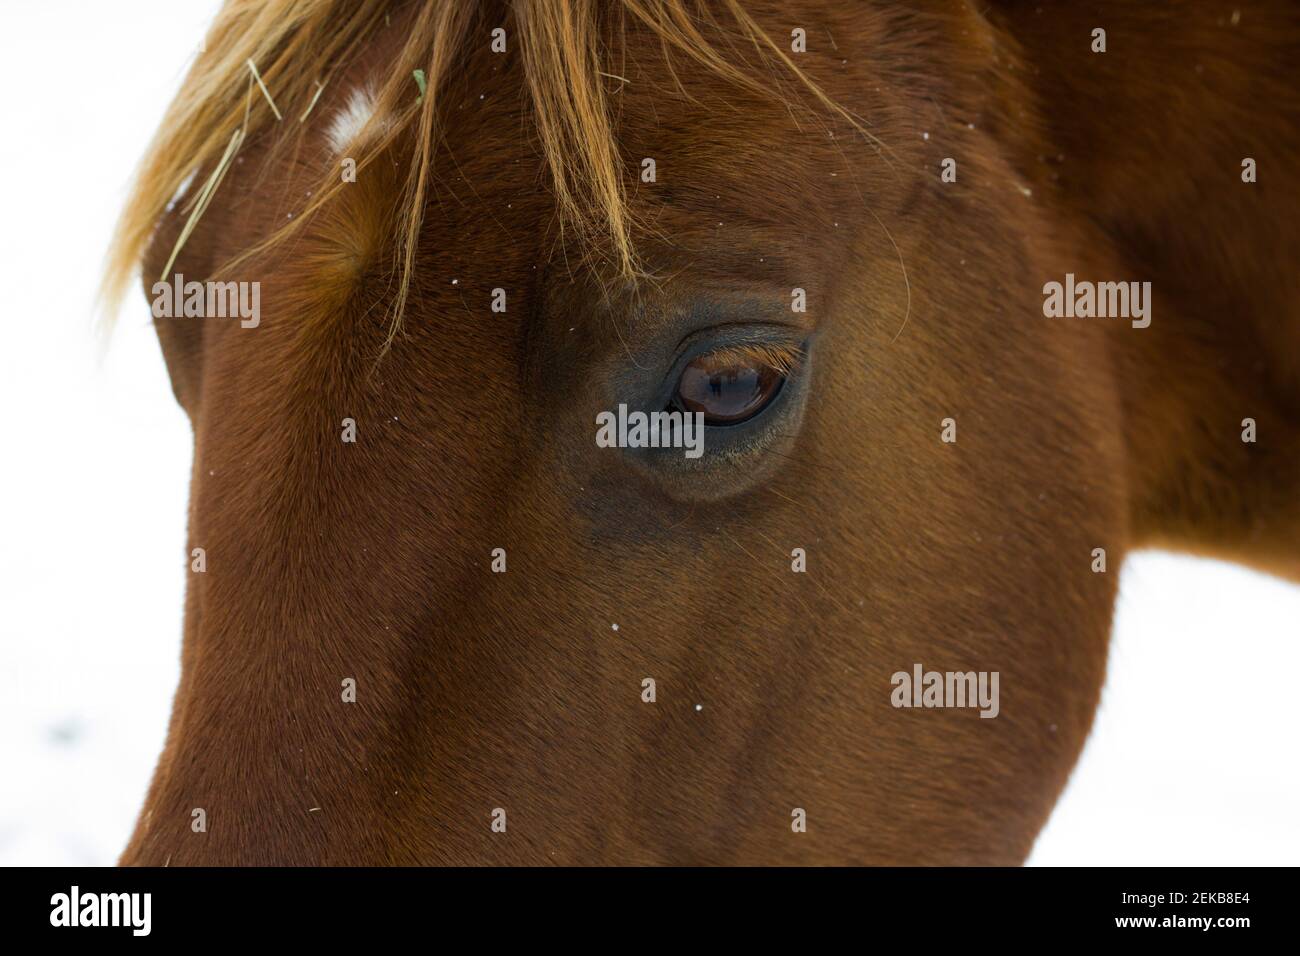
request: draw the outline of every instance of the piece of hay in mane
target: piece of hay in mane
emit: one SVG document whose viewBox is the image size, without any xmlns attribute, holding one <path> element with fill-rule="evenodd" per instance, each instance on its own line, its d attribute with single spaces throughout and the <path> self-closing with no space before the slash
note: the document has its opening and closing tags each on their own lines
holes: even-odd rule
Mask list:
<svg viewBox="0 0 1300 956">
<path fill-rule="evenodd" d="M 254 79 L 261 90 L 277 120 L 282 122 L 283 118 L 260 74 L 251 58 L 246 61 Z"/>
<path fill-rule="evenodd" d="M 235 131 L 221 159 L 201 190 L 193 206 L 185 224 L 159 277 L 159 281 L 165 281 L 178 255 L 199 221 L 224 177 L 243 140 L 243 128 Z"/>
<path fill-rule="evenodd" d="M 324 84 L 317 81 L 317 89 L 308 106 L 300 118 L 300 123 L 304 123 L 316 105 L 325 88 Z"/>
</svg>

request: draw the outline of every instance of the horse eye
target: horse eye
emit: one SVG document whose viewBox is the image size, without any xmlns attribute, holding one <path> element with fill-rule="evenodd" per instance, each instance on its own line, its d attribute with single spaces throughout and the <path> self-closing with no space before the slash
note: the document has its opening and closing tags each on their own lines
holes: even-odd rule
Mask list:
<svg viewBox="0 0 1300 956">
<path fill-rule="evenodd" d="M 768 406 L 780 391 L 786 377 L 783 373 L 767 365 L 742 361 L 721 366 L 709 361 L 709 356 L 701 356 L 686 366 L 679 380 L 674 397 L 674 404 L 683 411 L 704 413 L 706 425 L 734 425 L 752 418 Z"/>
</svg>

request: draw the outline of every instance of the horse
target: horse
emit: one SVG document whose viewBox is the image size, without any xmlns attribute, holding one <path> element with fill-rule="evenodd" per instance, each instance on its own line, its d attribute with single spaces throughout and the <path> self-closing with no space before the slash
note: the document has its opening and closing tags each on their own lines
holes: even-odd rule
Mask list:
<svg viewBox="0 0 1300 956">
<path fill-rule="evenodd" d="M 1128 553 L 1152 546 L 1221 557 L 1300 581 L 1300 278 L 1288 259 L 1300 242 L 1300 208 L 1289 178 L 1300 156 L 1300 10 L 1280 1 L 1246 5 L 796 0 L 228 0 L 144 157 L 108 258 L 107 299 L 142 279 L 175 395 L 194 433 L 181 674 L 163 751 L 122 865 L 1021 864 L 1052 810 L 1088 735 L 1104 678 L 1118 571 Z M 620 409 L 679 417 L 650 427 L 597 427 Z M 699 424 L 699 455 L 669 439 Z"/>
</svg>

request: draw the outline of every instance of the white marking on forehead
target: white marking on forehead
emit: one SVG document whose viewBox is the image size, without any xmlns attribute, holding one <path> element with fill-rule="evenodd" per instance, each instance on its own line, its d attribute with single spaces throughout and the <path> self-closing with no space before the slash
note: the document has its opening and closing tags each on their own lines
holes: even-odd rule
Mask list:
<svg viewBox="0 0 1300 956">
<path fill-rule="evenodd" d="M 369 86 L 363 86 L 353 90 L 346 106 L 336 114 L 327 131 L 326 136 L 332 150 L 336 154 L 342 153 L 357 137 L 370 120 L 375 110 L 375 94 Z"/>
</svg>

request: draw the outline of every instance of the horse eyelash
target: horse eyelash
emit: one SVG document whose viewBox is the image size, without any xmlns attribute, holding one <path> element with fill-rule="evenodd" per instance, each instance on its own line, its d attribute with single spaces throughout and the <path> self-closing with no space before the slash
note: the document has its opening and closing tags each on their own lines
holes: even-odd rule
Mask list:
<svg viewBox="0 0 1300 956">
<path fill-rule="evenodd" d="M 803 361 L 804 351 L 800 345 L 786 344 L 757 343 L 724 347 L 701 356 L 699 360 L 710 372 L 719 372 L 732 367 L 750 365 L 764 367 L 786 377 L 795 371 Z"/>
</svg>

